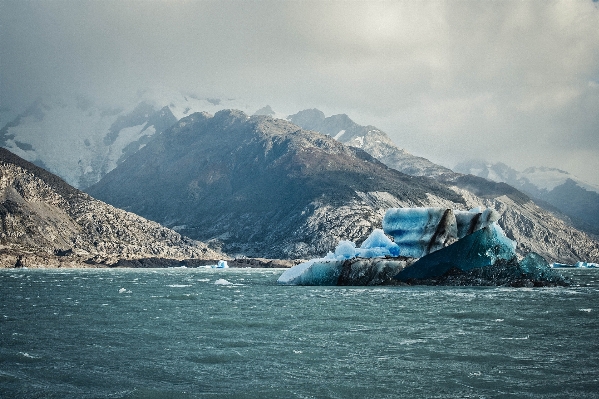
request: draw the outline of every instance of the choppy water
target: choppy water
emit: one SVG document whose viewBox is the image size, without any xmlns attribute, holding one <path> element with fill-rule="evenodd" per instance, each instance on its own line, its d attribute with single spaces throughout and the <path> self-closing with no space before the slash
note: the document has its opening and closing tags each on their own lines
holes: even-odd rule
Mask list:
<svg viewBox="0 0 599 399">
<path fill-rule="evenodd" d="M 599 398 L 599 270 L 566 270 L 579 286 L 541 289 L 419 287 L 368 288 L 276 286 L 281 270 L 230 269 L 226 270 L 170 269 L 152 270 L 4 270 L 0 271 L 0 398 L 456 398 Z"/>
</svg>

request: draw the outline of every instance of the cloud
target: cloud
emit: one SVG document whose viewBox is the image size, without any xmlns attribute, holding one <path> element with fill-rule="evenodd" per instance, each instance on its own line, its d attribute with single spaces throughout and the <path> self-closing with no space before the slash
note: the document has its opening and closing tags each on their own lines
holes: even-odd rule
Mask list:
<svg viewBox="0 0 599 399">
<path fill-rule="evenodd" d="M 580 175 L 589 167 L 588 155 L 599 159 L 599 113 L 595 112 L 599 103 L 599 8 L 591 0 L 542 2 L 526 1 L 386 1 L 364 2 L 342 1 L 66 1 L 0 1 L 0 104 L 25 103 L 41 93 L 74 92 L 117 100 L 142 88 L 157 86 L 196 92 L 203 95 L 237 97 L 289 113 L 315 106 L 328 113 L 347 113 L 360 123 L 376 125 L 386 131 L 402 147 L 450 166 L 462 157 L 480 157 L 512 163 L 516 168 L 537 164 L 568 167 Z M 588 160 L 575 160 L 584 153 Z"/>
</svg>

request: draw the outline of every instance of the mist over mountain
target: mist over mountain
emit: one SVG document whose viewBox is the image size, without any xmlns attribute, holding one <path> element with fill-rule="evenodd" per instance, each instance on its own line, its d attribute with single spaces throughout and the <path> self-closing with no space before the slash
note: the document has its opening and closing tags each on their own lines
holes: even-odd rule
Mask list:
<svg viewBox="0 0 599 399">
<path fill-rule="evenodd" d="M 22 110 L 6 109 L 0 116 L 5 116 L 5 122 L 0 127 L 0 146 L 41 167 L 60 176 L 71 185 L 83 189 L 97 182 L 107 173 L 129 156 L 147 143 L 150 137 L 173 125 L 181 118 L 191 113 L 208 110 L 214 112 L 228 106 L 240 107 L 247 110 L 248 105 L 243 102 L 231 99 L 202 98 L 191 93 L 186 94 L 175 91 L 142 91 L 132 99 L 106 104 L 95 101 L 83 96 L 66 97 L 50 96 L 41 97 Z"/>
<path fill-rule="evenodd" d="M 510 237 L 517 240 L 519 254 L 535 251 L 552 260 L 596 259 L 599 255 L 599 244 L 532 203 L 528 197 L 509 185 L 491 182 L 480 177 L 451 174 L 438 180 L 422 176 L 410 176 L 388 167 L 361 149 L 345 145 L 331 137 L 302 129 L 290 122 L 265 116 L 249 116 L 240 111 L 224 110 L 215 114 L 197 113 L 182 119 L 174 126 L 158 135 L 87 191 L 93 196 L 173 228 L 190 237 L 204 241 L 232 255 L 296 258 L 320 256 L 333 249 L 341 238 L 361 242 L 374 227 L 379 227 L 385 210 L 390 207 L 437 206 L 466 209 L 478 206 L 492 207 L 503 215 L 499 222 Z"/>
</svg>

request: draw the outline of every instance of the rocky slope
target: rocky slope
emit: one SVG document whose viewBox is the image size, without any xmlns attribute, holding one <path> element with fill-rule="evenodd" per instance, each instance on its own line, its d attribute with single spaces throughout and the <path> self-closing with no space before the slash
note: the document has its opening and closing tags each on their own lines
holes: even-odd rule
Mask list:
<svg viewBox="0 0 599 399">
<path fill-rule="evenodd" d="M 423 206 L 443 206 L 463 210 L 477 206 L 491 206 L 506 215 L 500 222 L 511 236 L 518 239 L 521 255 L 532 248 L 550 260 L 599 259 L 599 244 L 534 205 L 527 196 L 507 185 L 475 177 L 445 172 L 438 166 L 437 179 L 407 175 L 386 166 L 361 149 L 345 145 L 331 137 L 304 130 L 289 122 L 264 116 L 248 116 L 242 112 L 227 110 L 211 115 L 198 113 L 182 119 L 174 126 L 154 138 L 90 189 L 91 195 L 171 227 L 191 237 L 206 241 L 232 255 L 260 256 L 271 258 L 308 258 L 320 256 L 333 249 L 340 239 L 347 239 L 360 243 L 376 227 L 380 227 L 383 214 L 390 207 Z"/>
<path fill-rule="evenodd" d="M 83 262 L 94 263 L 113 263 L 120 259 L 154 258 L 158 257 L 178 259 L 190 258 L 203 259 L 218 259 L 224 256 L 211 250 L 201 243 L 188 239 L 173 231 L 138 216 L 103 203 L 74 188 L 56 176 L 26 161 L 4 149 L 0 149 L 0 263 L 2 267 L 23 266 L 80 266 Z"/>
</svg>

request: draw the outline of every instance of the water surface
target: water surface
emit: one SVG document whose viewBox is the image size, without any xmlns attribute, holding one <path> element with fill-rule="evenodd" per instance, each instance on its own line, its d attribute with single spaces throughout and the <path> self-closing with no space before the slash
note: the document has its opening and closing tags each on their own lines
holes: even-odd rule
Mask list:
<svg viewBox="0 0 599 399">
<path fill-rule="evenodd" d="M 345 287 L 308 287 L 278 286 L 274 283 L 283 270 L 263 269 L 149 269 L 0 270 L 0 398 L 447 398 L 599 398 L 599 270 L 566 270 L 577 285 L 563 288 Z"/>
</svg>

